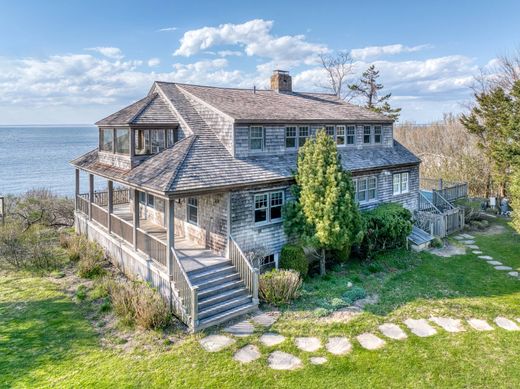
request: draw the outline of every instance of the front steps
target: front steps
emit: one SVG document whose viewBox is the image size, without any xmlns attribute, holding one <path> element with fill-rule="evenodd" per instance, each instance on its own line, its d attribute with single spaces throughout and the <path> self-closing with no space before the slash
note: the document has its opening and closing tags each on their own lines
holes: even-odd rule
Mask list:
<svg viewBox="0 0 520 389">
<path fill-rule="evenodd" d="M 193 286 L 198 286 L 198 323 L 195 329 L 196 331 L 205 328 L 223 323 L 236 317 L 257 309 L 257 303 L 253 302 L 252 297 L 241 280 L 239 275 L 235 268 L 229 260 L 221 263 L 196 270 L 187 273 L 189 279 Z"/>
</svg>

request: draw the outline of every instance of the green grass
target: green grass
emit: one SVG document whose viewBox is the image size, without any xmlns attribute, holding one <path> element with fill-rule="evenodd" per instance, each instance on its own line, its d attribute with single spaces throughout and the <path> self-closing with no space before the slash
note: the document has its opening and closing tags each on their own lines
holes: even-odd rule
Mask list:
<svg viewBox="0 0 520 389">
<path fill-rule="evenodd" d="M 476 317 L 491 320 L 498 315 L 514 318 L 520 317 L 520 282 L 495 269 L 472 254 L 446 258 L 397 250 L 379 257 L 377 267 L 359 263 L 345 264 L 325 279 L 311 278 L 306 282 L 303 296 L 287 309 L 272 329 L 288 336 L 288 341 L 273 349 L 260 345 L 257 339 L 238 339 L 234 346 L 219 353 L 209 354 L 201 349 L 197 340 L 205 334 L 185 335 L 181 342 L 162 348 L 141 348 L 131 351 L 104 348 L 92 324 L 88 321 L 86 304 L 65 295 L 49 279 L 14 273 L 3 274 L 0 278 L 0 387 L 97 387 L 197 387 L 253 387 L 325 387 L 329 388 L 356 387 L 412 388 L 425 387 L 520 387 L 518 357 L 520 350 L 520 334 L 499 329 L 486 333 L 470 331 L 452 335 L 443 331 L 431 338 L 410 337 L 405 341 L 388 341 L 385 348 L 376 352 L 365 351 L 354 342 L 354 351 L 346 357 L 335 357 L 325 352 L 309 354 L 297 350 L 291 339 L 296 336 L 316 335 L 325 341 L 328 336 L 341 335 L 354 336 L 364 331 L 374 331 L 378 324 L 389 321 L 400 322 L 406 317 L 426 318 L 433 314 L 463 318 Z M 314 317 L 311 311 L 346 293 L 348 280 L 364 288 L 370 294 L 379 294 L 379 302 L 366 307 L 367 311 L 348 323 L 327 323 Z M 498 235 L 475 234 L 477 243 L 485 253 L 510 266 L 520 267 L 520 238 L 507 227 L 506 233 Z M 267 366 L 267 355 L 275 348 L 296 354 L 304 361 L 305 368 L 292 372 L 272 371 Z M 248 365 L 240 365 L 232 360 L 233 351 L 249 343 L 256 343 L 262 351 L 262 358 Z M 311 366 L 307 360 L 313 355 L 326 355 L 330 362 L 321 366 Z"/>
</svg>

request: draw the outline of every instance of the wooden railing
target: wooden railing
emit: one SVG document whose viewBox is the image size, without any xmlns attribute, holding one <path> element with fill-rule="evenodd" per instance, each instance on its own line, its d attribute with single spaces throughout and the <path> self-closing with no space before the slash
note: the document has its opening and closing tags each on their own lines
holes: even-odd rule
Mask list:
<svg viewBox="0 0 520 389">
<path fill-rule="evenodd" d="M 99 206 L 95 204 L 92 204 L 92 219 L 99 223 L 104 227 L 108 227 L 108 211 Z"/>
<path fill-rule="evenodd" d="M 114 189 L 113 192 L 113 197 L 112 201 L 113 205 L 124 204 L 129 203 L 130 199 L 130 189 Z M 102 206 L 108 206 L 108 191 L 101 191 L 99 192 L 94 192 L 93 201 L 96 204 Z"/>
<path fill-rule="evenodd" d="M 463 182 L 454 182 L 446 181 L 442 179 L 438 179 L 420 178 L 420 189 L 423 190 L 435 193 L 436 192 L 441 194 L 443 198 L 450 202 L 463 198 L 468 197 L 468 184 Z"/>
<path fill-rule="evenodd" d="M 89 205 L 88 194 L 81 194 L 77 196 L 77 210 L 85 214 L 86 215 L 88 215 L 89 211 Z"/>
<path fill-rule="evenodd" d="M 432 194 L 432 202 L 441 212 L 445 212 L 445 211 L 454 209 L 454 206 L 448 201 L 443 197 L 440 191 L 433 191 Z"/>
<path fill-rule="evenodd" d="M 167 268 L 167 246 L 164 242 L 157 238 L 144 232 L 143 230 L 137 229 L 137 249 L 148 255 L 152 259 L 161 265 Z"/>
<path fill-rule="evenodd" d="M 133 245 L 133 225 L 122 219 L 112 214 L 111 217 L 111 232 L 118 236 L 127 242 Z"/>
<path fill-rule="evenodd" d="M 259 270 L 253 267 L 242 251 L 238 245 L 230 235 L 229 238 L 229 258 L 237 270 L 243 282 L 245 283 L 246 287 L 251 294 L 254 302 L 258 302 L 258 294 Z"/>
<path fill-rule="evenodd" d="M 441 213 L 439 209 L 421 192 L 419 192 L 418 207 L 418 211 L 436 213 Z"/>
<path fill-rule="evenodd" d="M 174 285 L 180 297 L 182 306 L 188 317 L 188 322 L 191 322 L 191 328 L 196 329 L 198 322 L 198 287 L 192 285 L 186 272 L 173 247 L 171 249 L 173 258 L 172 269 L 172 276 Z"/>
</svg>

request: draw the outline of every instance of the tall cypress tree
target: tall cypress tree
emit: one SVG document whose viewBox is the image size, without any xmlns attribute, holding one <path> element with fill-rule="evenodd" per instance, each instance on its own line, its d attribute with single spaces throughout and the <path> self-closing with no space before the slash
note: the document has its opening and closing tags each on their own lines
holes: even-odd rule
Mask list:
<svg viewBox="0 0 520 389">
<path fill-rule="evenodd" d="M 319 130 L 315 139 L 311 139 L 299 150 L 297 169 L 295 176 L 296 185 L 293 187 L 294 201 L 288 203 L 285 208 L 284 226 L 287 233 L 300 238 L 304 244 L 314 247 L 320 251 L 320 273 L 325 275 L 325 259 L 327 250 L 344 250 L 361 241 L 363 234 L 361 215 L 354 199 L 354 189 L 350 174 L 343 169 L 341 163 L 334 140 L 326 134 L 325 130 Z"/>
</svg>

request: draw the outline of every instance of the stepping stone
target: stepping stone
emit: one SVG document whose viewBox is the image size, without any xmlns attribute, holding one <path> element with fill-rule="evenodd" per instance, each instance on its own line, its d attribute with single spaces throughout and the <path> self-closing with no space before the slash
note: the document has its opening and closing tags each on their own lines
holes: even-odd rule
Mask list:
<svg viewBox="0 0 520 389">
<path fill-rule="evenodd" d="M 281 343 L 285 340 L 285 337 L 282 335 L 271 333 L 267 333 L 262 335 L 259 339 L 263 344 L 270 347 L 273 346 L 277 345 Z"/>
<path fill-rule="evenodd" d="M 420 337 L 426 337 L 434 335 L 437 333 L 436 329 L 431 326 L 425 319 L 407 319 L 404 323 L 409 328 L 411 332 Z"/>
<path fill-rule="evenodd" d="M 300 349 L 300 350 L 308 352 L 313 352 L 319 350 L 322 346 L 321 347 L 321 342 L 318 338 L 314 337 L 300 337 L 295 339 L 296 346 Z"/>
<path fill-rule="evenodd" d="M 248 345 L 240 349 L 234 354 L 233 359 L 239 362 L 244 363 L 249 363 L 257 359 L 261 356 L 261 354 L 257 346 L 253 345 Z"/>
<path fill-rule="evenodd" d="M 463 240 L 462 243 L 464 243 L 466 245 L 471 245 L 475 244 L 475 240 Z"/>
<path fill-rule="evenodd" d="M 269 327 L 277 321 L 281 313 L 277 312 L 264 312 L 266 313 L 261 313 L 256 315 L 251 318 L 254 323 L 265 327 Z"/>
<path fill-rule="evenodd" d="M 430 320 L 441 327 L 445 330 L 452 333 L 465 331 L 465 330 L 462 324 L 461 320 L 457 319 L 441 317 L 431 317 Z"/>
<path fill-rule="evenodd" d="M 386 337 L 397 340 L 403 340 L 407 338 L 407 336 L 405 332 L 398 326 L 394 324 L 390 323 L 386 323 L 384 324 L 383 324 L 378 327 L 379 329 Z"/>
<path fill-rule="evenodd" d="M 235 343 L 235 340 L 227 336 L 221 335 L 210 335 L 200 340 L 199 342 L 204 349 L 209 352 L 217 352 Z"/>
<path fill-rule="evenodd" d="M 254 331 L 254 327 L 252 323 L 249 320 L 245 320 L 230 326 L 224 328 L 224 332 L 226 332 L 232 335 L 239 337 L 243 337 L 252 335 Z"/>
<path fill-rule="evenodd" d="M 368 350 L 375 350 L 381 348 L 385 345 L 385 341 L 374 335 L 370 333 L 364 333 L 362 334 L 357 336 L 356 338 L 363 348 L 364 348 Z"/>
<path fill-rule="evenodd" d="M 494 265 L 502 265 L 502 263 L 498 261 L 494 261 L 495 260 L 491 261 L 487 261 L 488 264 L 496 266 Z"/>
<path fill-rule="evenodd" d="M 516 271 L 512 271 L 508 272 L 508 276 L 509 275 L 513 277 L 518 277 L 519 273 Z"/>
<path fill-rule="evenodd" d="M 478 258 L 486 260 L 493 260 L 493 257 L 492 257 L 488 255 L 482 255 L 478 257 Z"/>
<path fill-rule="evenodd" d="M 516 331 L 520 330 L 520 329 L 516 323 L 511 320 L 508 319 L 503 317 L 498 317 L 495 319 L 495 323 L 500 327 L 506 330 L 511 331 Z"/>
<path fill-rule="evenodd" d="M 327 362 L 327 358 L 323 357 L 311 357 L 310 359 L 310 363 L 316 365 L 321 365 Z"/>
<path fill-rule="evenodd" d="M 474 239 L 475 237 L 469 234 L 461 234 L 461 236 L 462 236 L 466 239 Z"/>
<path fill-rule="evenodd" d="M 478 255 L 483 254 L 483 252 L 479 250 L 473 250 L 472 253 Z"/>
<path fill-rule="evenodd" d="M 466 239 L 465 237 L 461 235 L 458 235 L 453 238 L 457 240 L 462 240 Z"/>
<path fill-rule="evenodd" d="M 511 271 L 512 269 L 512 267 L 506 266 L 495 266 L 496 271 L 497 270 L 506 271 Z"/>
<path fill-rule="evenodd" d="M 479 331 L 490 331 L 495 329 L 487 323 L 487 321 L 479 319 L 472 318 L 467 320 L 470 326 Z"/>
<path fill-rule="evenodd" d="M 293 370 L 302 367 L 302 361 L 294 355 L 280 351 L 275 351 L 269 355 L 268 359 L 268 363 L 270 368 L 276 370 Z"/>
<path fill-rule="evenodd" d="M 330 337 L 326 345 L 326 347 L 327 351 L 335 355 L 343 355 L 351 351 L 352 347 L 352 346 L 349 340 L 345 337 Z"/>
<path fill-rule="evenodd" d="M 472 244 L 467 245 L 465 246 L 468 247 L 470 249 L 475 250 L 479 250 L 479 246 Z"/>
</svg>

